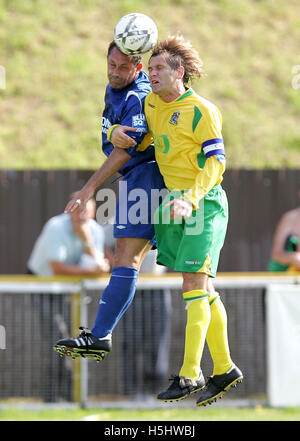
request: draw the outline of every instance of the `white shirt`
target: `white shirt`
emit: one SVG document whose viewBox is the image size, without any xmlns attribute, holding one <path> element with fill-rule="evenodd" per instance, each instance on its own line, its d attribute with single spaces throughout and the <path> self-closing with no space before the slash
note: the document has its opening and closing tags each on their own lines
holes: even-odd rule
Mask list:
<svg viewBox="0 0 300 441">
<path fill-rule="evenodd" d="M 67 214 L 62 214 L 52 218 L 47 221 L 35 243 L 27 265 L 30 270 L 35 274 L 39 276 L 53 276 L 53 272 L 49 261 L 59 261 L 71 265 L 78 265 L 84 252 L 84 246 L 82 240 L 73 232 L 71 216 Z M 99 253 L 104 254 L 104 242 L 105 240 L 103 228 L 92 218 L 87 221 L 92 235 L 94 244 Z"/>
</svg>

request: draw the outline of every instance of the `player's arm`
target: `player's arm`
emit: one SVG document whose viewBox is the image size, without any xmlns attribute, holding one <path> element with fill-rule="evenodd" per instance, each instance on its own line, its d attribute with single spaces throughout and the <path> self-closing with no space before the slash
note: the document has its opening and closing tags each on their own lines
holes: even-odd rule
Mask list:
<svg viewBox="0 0 300 441">
<path fill-rule="evenodd" d="M 125 104 L 120 125 L 129 126 L 136 130 L 131 130 L 133 143 L 130 147 L 115 148 L 100 169 L 94 173 L 83 188 L 78 192 L 75 195 L 65 208 L 65 212 L 68 213 L 72 212 L 77 209 L 84 210 L 86 202 L 93 196 L 97 188 L 99 187 L 108 179 L 121 169 L 135 154 L 136 150 L 136 146 L 142 143 L 146 134 L 148 132 L 146 120 L 143 111 L 143 101 L 136 92 L 130 90 L 125 100 Z M 116 129 L 118 125 L 110 127 L 107 134 L 107 139 L 112 143 L 111 136 Z M 81 202 L 77 203 L 79 199 Z"/>
<path fill-rule="evenodd" d="M 89 199 L 93 196 L 97 188 L 101 186 L 106 180 L 110 178 L 122 168 L 131 158 L 131 157 L 125 150 L 121 149 L 115 148 L 108 157 L 103 164 L 90 178 L 81 190 L 75 193 L 74 197 L 70 200 L 65 209 L 65 213 L 70 213 L 77 209 L 84 211 L 85 209 L 85 205 Z M 82 201 L 78 204 L 78 200 Z"/>
<path fill-rule="evenodd" d="M 148 128 L 144 111 L 144 100 L 142 100 L 134 92 L 129 98 L 120 123 L 110 127 L 107 133 L 107 138 L 115 147 L 125 149 L 132 156 L 135 154 L 136 150 L 144 150 L 152 143 L 152 137 L 148 132 Z"/>
<path fill-rule="evenodd" d="M 191 189 L 184 193 L 183 201 L 176 199 L 167 205 L 173 205 L 171 213 L 171 218 L 182 217 L 187 218 L 191 216 L 192 210 L 198 208 L 200 200 L 218 183 L 222 182 L 222 176 L 225 170 L 225 151 L 221 131 L 222 121 L 220 112 L 216 108 L 208 111 L 206 115 L 202 115 L 199 110 L 201 116 L 196 127 L 193 128 L 195 142 L 199 145 L 199 150 L 202 150 L 206 158 L 204 166 L 198 173 Z"/>
<path fill-rule="evenodd" d="M 191 201 L 194 208 L 198 208 L 199 201 L 217 184 L 222 181 L 222 176 L 225 170 L 226 161 L 224 144 L 222 136 L 222 119 L 220 111 L 215 106 L 214 108 L 209 109 L 202 115 L 200 111 L 201 117 L 194 131 L 195 142 L 198 143 L 203 155 L 205 156 L 205 163 L 203 168 L 199 170 L 192 188 L 185 194 L 185 198 Z"/>
<path fill-rule="evenodd" d="M 119 124 L 112 126 L 108 131 L 107 136 L 109 140 L 114 146 L 118 148 L 125 149 L 135 146 L 137 144 L 135 140 L 133 138 L 126 134 L 126 132 L 130 131 L 134 132 L 138 129 L 128 126 L 125 126 Z"/>
<path fill-rule="evenodd" d="M 290 252 L 285 251 L 285 243 L 287 238 L 291 233 L 291 229 L 295 222 L 295 220 L 292 213 L 287 213 L 282 216 L 276 228 L 273 240 L 272 248 L 271 253 L 271 258 L 278 262 L 283 264 L 294 265 L 298 269 L 300 269 L 300 251 Z"/>
<path fill-rule="evenodd" d="M 193 209 L 198 209 L 200 200 L 220 181 L 225 169 L 224 162 L 218 160 L 216 156 L 212 156 L 207 159 L 203 169 L 197 175 L 194 185 L 189 191 L 185 192 L 182 198 L 172 200 L 165 206 L 171 206 L 172 208 L 170 214 L 171 219 L 182 218 L 186 219 L 191 216 Z"/>
<path fill-rule="evenodd" d="M 137 145 L 136 141 L 125 132 L 134 132 L 138 129 L 128 126 L 116 125 L 112 126 L 109 139 L 113 146 L 119 148 L 124 149 L 127 151 L 132 147 L 136 147 Z M 140 152 L 140 151 L 144 151 L 150 146 L 153 141 L 152 135 L 148 132 L 144 137 L 142 141 L 138 146 L 136 150 Z"/>
<path fill-rule="evenodd" d="M 193 187 L 188 191 L 184 193 L 184 199 L 190 201 L 194 209 L 198 209 L 200 200 L 219 182 L 220 182 L 225 170 L 225 157 L 222 155 L 213 155 L 206 159 L 204 167 L 197 175 Z"/>
</svg>

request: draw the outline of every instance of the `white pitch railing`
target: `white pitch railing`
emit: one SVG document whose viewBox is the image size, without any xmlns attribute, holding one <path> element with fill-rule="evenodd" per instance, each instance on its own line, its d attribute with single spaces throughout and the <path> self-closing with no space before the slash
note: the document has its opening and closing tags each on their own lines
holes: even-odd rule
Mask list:
<svg viewBox="0 0 300 441">
<path fill-rule="evenodd" d="M 27 293 L 40 292 L 59 294 L 63 291 L 70 293 L 80 292 L 81 290 L 100 289 L 104 289 L 110 280 L 108 275 L 95 278 L 85 278 L 73 276 L 40 277 L 29 275 L 0 275 L 0 294 L 9 292 L 20 293 Z M 246 272 L 244 273 L 219 273 L 214 282 L 215 287 L 230 288 L 255 287 L 261 288 L 269 286 L 271 284 L 300 284 L 300 273 L 279 273 L 257 272 Z M 180 289 L 182 286 L 182 277 L 176 273 L 169 273 L 162 275 L 147 275 L 143 274 L 139 276 L 137 289 Z"/>
</svg>

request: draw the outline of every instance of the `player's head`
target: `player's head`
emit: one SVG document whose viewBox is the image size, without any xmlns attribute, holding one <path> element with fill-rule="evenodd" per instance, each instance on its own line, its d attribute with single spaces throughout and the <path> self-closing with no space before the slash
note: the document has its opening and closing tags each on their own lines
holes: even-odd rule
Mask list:
<svg viewBox="0 0 300 441">
<path fill-rule="evenodd" d="M 115 42 L 113 40 L 109 46 L 107 54 L 107 73 L 109 82 L 112 88 L 119 89 L 123 89 L 134 81 L 141 70 L 142 69 L 141 56 L 130 56 L 126 55 L 119 50 Z"/>
<path fill-rule="evenodd" d="M 170 87 L 170 83 L 175 84 L 177 81 L 185 86 L 194 78 L 199 78 L 204 76 L 203 64 L 196 50 L 194 49 L 189 41 L 185 41 L 182 36 L 171 36 L 159 43 L 152 52 L 149 62 L 149 74 L 153 92 L 159 94 L 161 94 L 164 88 Z"/>
</svg>

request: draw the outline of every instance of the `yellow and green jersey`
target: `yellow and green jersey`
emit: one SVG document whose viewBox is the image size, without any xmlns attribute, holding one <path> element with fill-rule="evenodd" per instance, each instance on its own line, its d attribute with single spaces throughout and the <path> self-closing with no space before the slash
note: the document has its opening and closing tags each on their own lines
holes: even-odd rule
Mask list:
<svg viewBox="0 0 300 441">
<path fill-rule="evenodd" d="M 166 103 L 157 95 L 151 92 L 145 99 L 145 113 L 149 130 L 154 140 L 156 161 L 164 178 L 168 190 L 188 190 L 186 195 L 196 208 L 200 199 L 216 184 L 221 183 L 225 167 L 225 153 L 222 135 L 222 116 L 217 107 L 210 102 L 196 94 L 192 89 L 188 89 L 174 101 Z"/>
</svg>

